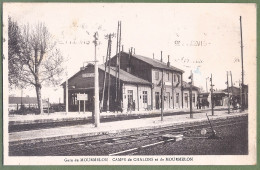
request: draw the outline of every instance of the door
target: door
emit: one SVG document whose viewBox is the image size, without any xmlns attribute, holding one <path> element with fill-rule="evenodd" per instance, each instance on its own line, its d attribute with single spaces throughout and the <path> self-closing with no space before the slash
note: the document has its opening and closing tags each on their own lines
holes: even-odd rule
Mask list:
<svg viewBox="0 0 260 170">
<path fill-rule="evenodd" d="M 159 100 L 160 96 L 159 98 L 159 92 L 155 92 L 155 103 L 156 109 L 157 109 L 161 108 L 159 106 Z"/>
<path fill-rule="evenodd" d="M 147 91 L 143 91 L 143 108 L 146 109 L 147 109 L 148 105 L 148 100 Z"/>
<path fill-rule="evenodd" d="M 131 106 L 132 107 L 133 103 L 133 90 L 128 90 L 128 95 L 127 93 L 128 97 L 128 108 L 129 110 Z M 132 109 L 132 108 L 131 108 L 131 109 Z"/>
<path fill-rule="evenodd" d="M 165 99 L 165 109 L 169 109 L 170 107 L 170 93 L 168 92 L 166 92 Z"/>
<path fill-rule="evenodd" d="M 185 93 L 184 97 L 186 109 L 187 108 L 189 107 L 188 98 L 188 93 Z"/>
</svg>

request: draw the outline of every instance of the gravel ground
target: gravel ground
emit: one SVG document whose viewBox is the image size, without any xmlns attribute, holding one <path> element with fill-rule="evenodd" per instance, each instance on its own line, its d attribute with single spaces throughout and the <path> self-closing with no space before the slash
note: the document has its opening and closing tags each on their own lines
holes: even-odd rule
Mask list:
<svg viewBox="0 0 260 170">
<path fill-rule="evenodd" d="M 235 125 L 229 125 L 229 126 L 214 128 L 220 138 L 218 139 L 213 139 L 193 138 L 184 138 L 183 140 L 175 142 L 170 142 L 163 145 L 160 145 L 142 150 L 138 155 L 244 155 L 248 154 L 248 124 L 237 124 Z M 194 134 L 194 136 L 198 136 L 196 131 Z M 193 136 L 190 134 L 189 135 L 191 137 Z"/>
</svg>

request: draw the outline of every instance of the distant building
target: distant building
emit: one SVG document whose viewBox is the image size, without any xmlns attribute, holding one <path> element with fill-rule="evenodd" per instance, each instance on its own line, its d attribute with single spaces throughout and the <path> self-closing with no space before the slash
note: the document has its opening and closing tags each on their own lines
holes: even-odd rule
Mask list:
<svg viewBox="0 0 260 170">
<path fill-rule="evenodd" d="M 183 108 L 189 108 L 190 106 L 190 87 L 191 85 L 188 83 L 184 81 L 183 82 L 183 96 L 184 94 L 183 101 Z M 192 106 L 193 108 L 197 107 L 198 102 L 199 90 L 201 90 L 197 87 L 193 85 L 192 84 Z"/>
<path fill-rule="evenodd" d="M 233 86 L 234 87 L 229 87 L 228 91 L 227 89 L 215 91 L 213 93 L 213 98 L 214 106 L 228 106 L 228 92 L 229 94 L 230 100 L 230 104 L 231 106 L 237 104 L 235 103 L 241 104 L 241 88 L 240 88 Z M 211 105 L 211 98 L 210 93 L 200 93 L 198 99 L 203 103 L 209 102 L 209 105 Z M 245 85 L 245 106 L 247 109 L 248 105 L 248 87 L 249 86 Z"/>
<path fill-rule="evenodd" d="M 26 108 L 38 108 L 37 98 L 35 97 L 28 97 L 30 96 L 24 97 L 11 97 L 10 95 L 9 100 L 9 111 L 19 110 L 20 109 L 22 105 Z M 47 100 L 43 100 L 43 108 L 47 108 L 48 107 L 48 103 Z"/>
</svg>

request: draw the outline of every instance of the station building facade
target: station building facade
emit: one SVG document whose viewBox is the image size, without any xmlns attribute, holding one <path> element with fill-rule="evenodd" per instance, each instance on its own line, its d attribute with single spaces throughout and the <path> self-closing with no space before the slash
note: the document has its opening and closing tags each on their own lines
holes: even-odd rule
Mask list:
<svg viewBox="0 0 260 170">
<path fill-rule="evenodd" d="M 162 61 L 139 55 L 132 54 L 124 52 L 121 52 L 120 57 L 120 63 L 119 76 L 120 86 L 116 84 L 116 76 L 117 56 L 112 57 L 108 63 L 110 62 L 110 72 L 106 68 L 106 76 L 105 91 L 103 89 L 105 76 L 105 65 L 99 65 L 99 78 L 100 106 L 103 111 L 115 111 L 119 104 L 123 111 L 129 110 L 129 103 L 134 103 L 131 109 L 139 111 L 146 110 L 152 110 L 161 109 L 162 105 L 161 101 L 163 101 L 163 107 L 165 110 L 172 109 L 179 109 L 186 108 L 186 103 L 189 102 L 185 100 L 184 95 L 188 90 L 188 83 L 183 82 L 183 75 L 184 71 L 175 67 L 171 66 L 169 61 L 166 63 Z M 88 94 L 88 101 L 85 102 L 85 106 L 86 110 L 93 110 L 94 82 L 94 65 L 90 64 L 68 79 L 68 87 L 69 111 L 78 111 L 79 103 L 76 98 L 78 93 L 83 93 Z M 194 86 L 192 89 L 195 96 L 194 107 L 196 102 L 198 93 L 198 88 Z M 65 91 L 66 85 L 64 81 L 63 85 L 64 91 L 64 102 L 65 100 Z M 81 111 L 83 108 L 83 101 L 80 101 Z M 161 100 L 161 93 L 163 87 L 163 100 Z M 110 94 L 108 100 L 108 89 L 110 88 Z M 119 103 L 115 99 L 119 96 Z M 104 91 L 104 98 L 102 103 L 103 91 Z M 110 74 L 110 86 L 108 80 Z M 109 100 L 109 107 L 108 103 Z"/>
<path fill-rule="evenodd" d="M 108 72 L 108 68 L 106 71 L 107 75 L 105 88 L 104 93 L 104 98 L 102 103 L 103 92 L 103 88 L 105 77 L 105 66 L 100 64 L 98 69 L 99 75 L 99 91 L 100 107 L 105 111 L 113 111 L 117 110 L 118 104 L 126 112 L 128 108 L 128 104 L 130 101 L 135 103 L 135 108 L 132 109 L 141 110 L 145 110 L 151 103 L 151 88 L 152 84 L 145 80 L 139 78 L 124 71 L 125 70 L 120 70 L 120 86 L 117 95 L 116 92 L 116 68 L 111 66 L 109 75 Z M 92 111 L 94 106 L 94 65 L 89 64 L 74 75 L 68 79 L 68 95 L 69 111 L 78 111 L 80 105 L 80 110 L 84 110 L 84 101 L 77 101 L 77 94 L 87 94 L 88 99 L 85 103 L 85 109 L 88 111 Z M 62 85 L 64 89 L 64 101 L 66 101 L 66 81 Z M 120 96 L 120 103 L 117 103 L 116 99 L 116 95 Z M 110 93 L 108 97 L 108 88 L 110 87 Z M 110 85 L 109 87 L 109 82 L 108 78 L 110 74 Z M 139 100 L 139 95 L 141 96 Z"/>
<path fill-rule="evenodd" d="M 164 109 L 183 108 L 183 102 L 182 81 L 182 76 L 184 71 L 175 67 L 171 66 L 169 61 L 166 63 L 161 60 L 158 60 L 143 56 L 124 52 L 121 52 L 120 59 L 120 68 L 125 71 L 149 82 L 152 84 L 151 93 L 151 106 L 149 106 L 153 109 L 160 109 L 162 105 L 161 104 L 161 89 L 163 85 L 164 99 L 163 98 L 164 105 Z M 115 66 L 118 60 L 115 55 L 111 60 L 111 64 Z"/>
</svg>

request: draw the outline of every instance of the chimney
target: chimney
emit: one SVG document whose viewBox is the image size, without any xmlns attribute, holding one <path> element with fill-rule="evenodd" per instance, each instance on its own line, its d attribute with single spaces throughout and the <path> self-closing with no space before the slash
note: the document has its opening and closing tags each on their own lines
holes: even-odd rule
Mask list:
<svg viewBox="0 0 260 170">
<path fill-rule="evenodd" d="M 124 45 L 122 45 L 122 52 L 124 52 Z"/>
<path fill-rule="evenodd" d="M 168 60 L 167 65 L 169 68 L 170 64 L 169 59 L 169 55 L 168 56 Z"/>
<path fill-rule="evenodd" d="M 163 62 L 162 55 L 162 50 L 161 53 L 161 62 Z"/>
<path fill-rule="evenodd" d="M 135 53 L 135 47 L 134 49 L 134 55 Z"/>
<path fill-rule="evenodd" d="M 154 52 L 153 54 L 153 60 L 154 58 Z"/>
</svg>

